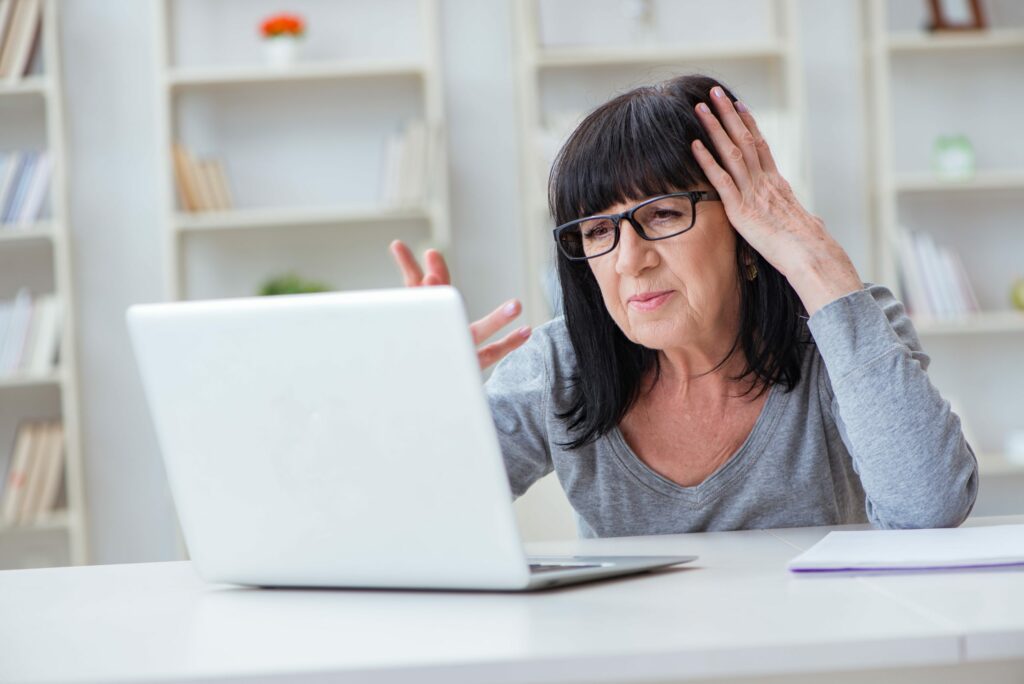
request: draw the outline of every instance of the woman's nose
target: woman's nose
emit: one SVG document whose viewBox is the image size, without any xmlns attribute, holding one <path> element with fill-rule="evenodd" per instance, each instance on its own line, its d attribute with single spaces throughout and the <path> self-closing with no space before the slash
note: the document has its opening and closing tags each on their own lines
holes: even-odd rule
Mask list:
<svg viewBox="0 0 1024 684">
<path fill-rule="evenodd" d="M 634 225 L 626 219 L 622 219 L 619 226 L 620 230 L 619 243 L 616 250 L 616 270 L 619 275 L 636 275 L 657 262 L 653 243 L 641 238 Z"/>
</svg>

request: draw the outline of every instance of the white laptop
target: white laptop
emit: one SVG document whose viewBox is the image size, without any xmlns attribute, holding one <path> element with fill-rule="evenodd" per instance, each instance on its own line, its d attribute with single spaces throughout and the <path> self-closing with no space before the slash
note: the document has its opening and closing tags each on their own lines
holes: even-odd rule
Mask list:
<svg viewBox="0 0 1024 684">
<path fill-rule="evenodd" d="M 643 571 L 694 560 L 696 556 L 526 558 L 517 532 L 510 490 L 461 299 L 450 286 L 139 305 L 131 307 L 126 317 L 186 545 L 197 571 L 205 580 L 249 585 L 497 590 L 533 589 Z"/>
</svg>

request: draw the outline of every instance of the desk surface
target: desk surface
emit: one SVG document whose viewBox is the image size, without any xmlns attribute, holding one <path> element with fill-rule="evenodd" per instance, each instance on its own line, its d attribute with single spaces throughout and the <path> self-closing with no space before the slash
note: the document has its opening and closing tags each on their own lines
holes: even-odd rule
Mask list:
<svg viewBox="0 0 1024 684">
<path fill-rule="evenodd" d="M 892 576 L 792 576 L 785 563 L 833 529 L 861 529 L 865 527 L 798 528 L 530 544 L 531 553 L 697 554 L 697 562 L 659 573 L 531 594 L 479 594 L 330 590 L 263 590 L 203 584 L 186 561 L 0 572 L 0 681 L 196 681 L 226 677 L 349 682 L 610 681 L 696 678 L 967 663 L 994 660 L 1024 661 L 1024 570 L 964 571 Z M 973 519 L 966 524 L 1024 523 L 1024 516 Z"/>
</svg>

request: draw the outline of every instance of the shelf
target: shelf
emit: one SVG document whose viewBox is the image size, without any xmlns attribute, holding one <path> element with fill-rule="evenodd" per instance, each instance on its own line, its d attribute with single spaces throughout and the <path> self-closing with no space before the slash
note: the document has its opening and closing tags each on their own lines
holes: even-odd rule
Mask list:
<svg viewBox="0 0 1024 684">
<path fill-rule="evenodd" d="M 542 68 L 560 68 L 617 65 L 640 65 L 689 61 L 701 62 L 727 60 L 780 59 L 786 55 L 786 48 L 778 42 L 752 43 L 742 45 L 732 45 L 714 44 L 679 47 L 669 46 L 651 48 L 643 47 L 618 46 L 611 48 L 604 46 L 584 46 L 544 48 L 539 51 L 537 65 Z"/>
<path fill-rule="evenodd" d="M 166 77 L 168 85 L 172 88 L 181 88 L 226 85 L 257 84 L 270 84 L 293 81 L 339 80 L 374 77 L 420 77 L 424 75 L 424 65 L 418 61 L 400 60 L 365 59 L 340 62 L 308 63 L 277 69 L 261 66 L 208 67 L 183 68 L 168 70 Z"/>
<path fill-rule="evenodd" d="M 18 242 L 42 240 L 54 240 L 54 235 L 53 228 L 49 222 L 29 224 L 26 228 L 16 224 L 0 224 L 0 243 L 9 242 Z"/>
<path fill-rule="evenodd" d="M 971 315 L 966 317 L 946 320 L 936 319 L 914 318 L 915 329 L 922 335 L 951 335 L 1005 333 L 1024 333 L 1024 312 L 1008 310 L 985 312 Z"/>
<path fill-rule="evenodd" d="M 978 462 L 979 475 L 987 476 L 1024 475 L 1024 462 L 1020 462 L 1010 461 L 1004 454 L 990 453 L 978 453 L 976 455 Z"/>
<path fill-rule="evenodd" d="M 919 32 L 909 32 L 893 33 L 888 36 L 886 43 L 889 50 L 893 52 L 913 52 L 936 51 L 1002 49 L 1011 48 L 1024 48 L 1024 29 L 1016 28 L 972 31 L 931 33 Z"/>
<path fill-rule="evenodd" d="M 1024 190 L 1024 171 L 979 171 L 973 177 L 964 179 L 944 179 L 927 172 L 921 173 L 898 174 L 893 181 L 893 187 L 895 191 L 901 193 L 962 191 L 981 190 Z"/>
<path fill-rule="evenodd" d="M 55 369 L 48 373 L 32 375 L 25 375 L 21 374 L 17 375 L 0 376 L 0 389 L 24 388 L 51 385 L 60 385 L 62 380 L 61 373 Z"/>
<path fill-rule="evenodd" d="M 47 77 L 35 75 L 37 76 L 27 76 L 15 81 L 8 81 L 0 80 L 0 96 L 10 95 L 14 96 L 27 95 L 45 95 L 49 85 Z"/>
<path fill-rule="evenodd" d="M 45 516 L 42 520 L 27 524 L 4 525 L 0 523 L 0 535 L 17 534 L 28 534 L 42 532 L 49 532 L 57 530 L 67 530 L 70 526 L 70 519 L 67 510 L 60 510 Z"/>
<path fill-rule="evenodd" d="M 366 207 L 336 208 L 325 207 L 321 208 L 292 208 L 284 209 L 264 208 L 194 213 L 195 214 L 176 213 L 175 228 L 181 232 L 194 232 L 240 230 L 274 227 L 292 227 L 326 225 L 378 223 L 417 220 L 425 221 L 431 219 L 428 210 L 422 207 L 398 208 Z"/>
</svg>

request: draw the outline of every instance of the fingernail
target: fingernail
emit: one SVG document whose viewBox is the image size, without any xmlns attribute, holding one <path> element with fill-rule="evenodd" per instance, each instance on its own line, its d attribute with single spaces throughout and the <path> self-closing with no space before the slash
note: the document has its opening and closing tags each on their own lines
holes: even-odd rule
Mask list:
<svg viewBox="0 0 1024 684">
<path fill-rule="evenodd" d="M 524 326 L 517 331 L 520 336 L 523 337 L 528 337 L 530 334 L 530 327 L 528 326 Z"/>
<path fill-rule="evenodd" d="M 503 311 L 506 315 L 512 316 L 516 313 L 517 303 L 514 301 L 510 301 L 504 306 Z"/>
<path fill-rule="evenodd" d="M 708 113 L 710 111 L 708 106 L 704 103 L 703 102 L 699 104 L 698 103 L 697 109 L 702 112 L 704 113 Z"/>
<path fill-rule="evenodd" d="M 748 107 L 742 102 L 737 100 L 734 104 L 735 107 L 738 112 L 745 113 L 749 111 Z"/>
<path fill-rule="evenodd" d="M 716 86 L 712 90 L 712 96 L 720 98 L 724 96 L 724 92 L 721 88 Z"/>
<path fill-rule="evenodd" d="M 704 149 L 704 145 L 703 144 L 699 139 L 695 139 L 693 142 L 698 149 Z"/>
</svg>

